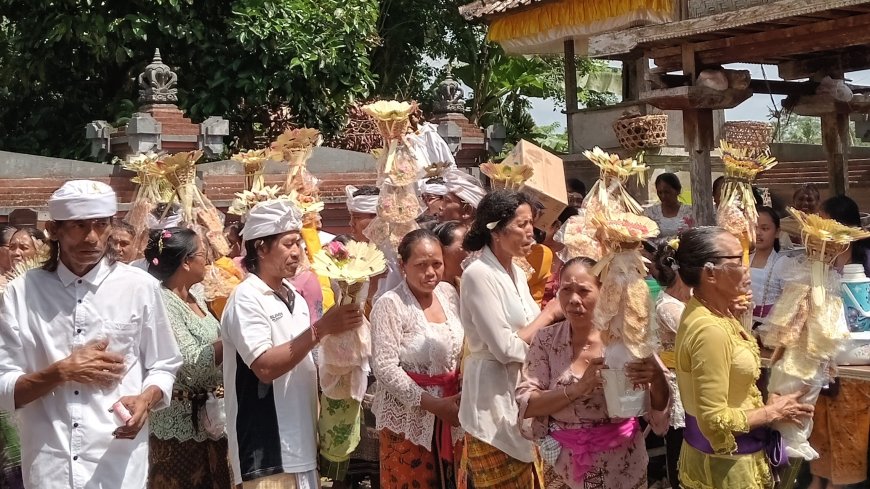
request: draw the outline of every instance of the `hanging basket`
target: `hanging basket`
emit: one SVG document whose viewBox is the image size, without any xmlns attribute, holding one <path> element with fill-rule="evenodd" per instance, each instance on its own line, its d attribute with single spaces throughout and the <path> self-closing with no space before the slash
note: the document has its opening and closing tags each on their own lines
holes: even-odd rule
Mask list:
<svg viewBox="0 0 870 489">
<path fill-rule="evenodd" d="M 766 151 L 773 135 L 773 126 L 767 123 L 755 121 L 732 121 L 724 123 L 724 139 L 732 145 L 762 151 Z"/>
<path fill-rule="evenodd" d="M 665 114 L 658 115 L 648 115 L 632 117 L 618 120 L 613 124 L 613 130 L 621 146 L 628 150 L 635 149 L 657 148 L 667 145 L 667 128 L 668 116 Z"/>
</svg>

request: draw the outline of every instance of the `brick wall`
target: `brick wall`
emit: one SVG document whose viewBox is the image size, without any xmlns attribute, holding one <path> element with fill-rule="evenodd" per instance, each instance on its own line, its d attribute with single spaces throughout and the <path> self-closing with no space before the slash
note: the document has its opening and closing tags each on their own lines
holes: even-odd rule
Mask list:
<svg viewBox="0 0 870 489">
<path fill-rule="evenodd" d="M 321 195 L 326 204 L 322 217 L 325 230 L 334 234 L 340 234 L 349 232 L 348 224 L 349 216 L 346 209 L 344 187 L 349 184 L 357 186 L 375 184 L 376 176 L 373 172 L 349 172 L 345 173 L 327 173 L 316 175 L 321 181 Z M 20 178 L 16 179 L 0 179 L 0 209 L 25 208 L 43 210 L 50 195 L 68 179 L 64 178 Z M 225 211 L 234 197 L 244 186 L 244 177 L 240 175 L 206 175 L 202 187 L 205 194 L 219 208 Z M 129 180 L 134 174 L 126 172 L 118 176 L 92 178 L 106 183 L 113 187 L 118 194 L 123 215 L 124 210 L 134 197 L 135 185 Z M 281 175 L 266 175 L 266 185 L 283 185 L 285 176 Z M 0 223 L 7 222 L 7 216 L 0 214 Z"/>
</svg>

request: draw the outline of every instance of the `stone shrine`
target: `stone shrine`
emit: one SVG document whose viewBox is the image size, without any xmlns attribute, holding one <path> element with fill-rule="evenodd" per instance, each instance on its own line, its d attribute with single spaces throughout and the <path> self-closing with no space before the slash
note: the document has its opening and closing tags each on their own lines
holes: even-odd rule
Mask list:
<svg viewBox="0 0 870 489">
<path fill-rule="evenodd" d="M 159 49 L 156 48 L 153 60 L 138 77 L 140 107 L 125 126 L 116 128 L 106 121 L 98 120 L 86 125 L 86 137 L 91 143 L 91 155 L 104 160 L 109 154 L 122 158 L 132 154 L 138 154 L 150 151 L 173 153 L 201 149 L 207 157 L 217 157 L 224 151 L 224 139 L 229 133 L 229 122 L 221 117 L 210 117 L 201 123 L 194 123 L 177 107 L 177 75 L 169 66 L 163 63 Z"/>
</svg>

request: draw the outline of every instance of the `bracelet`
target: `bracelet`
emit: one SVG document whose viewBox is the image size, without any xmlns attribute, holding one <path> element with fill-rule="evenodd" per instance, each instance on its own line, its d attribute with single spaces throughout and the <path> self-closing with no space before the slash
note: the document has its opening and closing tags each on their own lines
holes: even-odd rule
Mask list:
<svg viewBox="0 0 870 489">
<path fill-rule="evenodd" d="M 311 324 L 310 329 L 312 333 L 312 337 L 315 343 L 319 343 L 321 339 L 321 338 L 317 330 L 316 324 Z"/>
<path fill-rule="evenodd" d="M 573 401 L 570 397 L 567 392 L 567 386 L 563 386 L 563 388 L 562 392 L 565 397 L 571 404 Z"/>
</svg>

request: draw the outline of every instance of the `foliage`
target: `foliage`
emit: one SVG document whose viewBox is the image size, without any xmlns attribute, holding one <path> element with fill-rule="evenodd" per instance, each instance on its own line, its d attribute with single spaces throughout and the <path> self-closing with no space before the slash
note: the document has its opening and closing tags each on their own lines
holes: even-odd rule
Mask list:
<svg viewBox="0 0 870 489">
<path fill-rule="evenodd" d="M 514 143 L 521 139 L 535 139 L 535 123 L 529 112 L 532 98 L 548 98 L 556 101 L 557 106 L 565 106 L 564 74 L 564 58 L 557 56 L 509 56 L 497 45 L 487 42 L 481 38 L 479 51 L 468 61 L 454 70 L 456 77 L 474 91 L 469 104 L 469 120 L 483 127 L 500 121 L 506 128 L 507 142 Z M 595 103 L 605 104 L 612 101 L 612 96 L 578 88 L 578 101 L 586 104 Z M 577 57 L 576 63 L 578 77 L 607 68 L 602 62 Z"/>
<path fill-rule="evenodd" d="M 459 13 L 458 7 L 469 2 L 465 0 L 424 1 L 416 0 L 379 0 L 380 12 L 377 31 L 381 41 L 372 54 L 372 70 L 378 81 L 375 93 L 382 98 L 414 99 L 421 101 L 431 98 L 430 85 L 439 72 L 434 60 L 457 60 L 468 61 L 472 52 L 476 49 L 485 32 L 483 26 L 472 24 L 464 20 Z"/>
<path fill-rule="evenodd" d="M 252 147 L 259 131 L 281 131 L 291 118 L 297 123 L 317 127 L 329 135 L 341 126 L 346 107 L 355 100 L 366 96 L 375 87 L 368 56 L 376 44 L 377 3 L 371 0 L 241 0 L 209 2 L 190 0 L 6 0 L 0 6 L 0 149 L 67 157 L 84 157 L 87 153 L 83 125 L 97 118 L 122 123 L 138 106 L 136 76 L 150 60 L 155 47 L 160 48 L 165 62 L 178 73 L 180 106 L 196 121 L 215 114 L 228 118 L 239 146 Z"/>
<path fill-rule="evenodd" d="M 556 122 L 549 125 L 543 126 L 535 126 L 534 131 L 533 142 L 539 146 L 552 152 L 566 154 L 568 151 L 568 135 L 566 130 L 562 128 L 560 124 Z"/>
<path fill-rule="evenodd" d="M 777 142 L 806 143 L 804 144 L 821 144 L 821 125 L 820 118 L 816 117 L 802 116 L 791 113 L 781 113 L 777 130 L 774 139 Z"/>
</svg>

